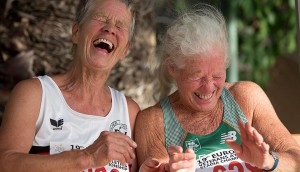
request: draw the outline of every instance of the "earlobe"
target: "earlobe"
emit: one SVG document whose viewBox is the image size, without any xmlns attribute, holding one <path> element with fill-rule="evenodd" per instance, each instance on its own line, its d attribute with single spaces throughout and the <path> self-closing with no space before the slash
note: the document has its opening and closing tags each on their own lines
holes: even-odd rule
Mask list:
<svg viewBox="0 0 300 172">
<path fill-rule="evenodd" d="M 75 44 L 79 43 L 78 42 L 78 31 L 79 27 L 77 22 L 73 24 L 72 29 L 72 42 Z"/>
</svg>

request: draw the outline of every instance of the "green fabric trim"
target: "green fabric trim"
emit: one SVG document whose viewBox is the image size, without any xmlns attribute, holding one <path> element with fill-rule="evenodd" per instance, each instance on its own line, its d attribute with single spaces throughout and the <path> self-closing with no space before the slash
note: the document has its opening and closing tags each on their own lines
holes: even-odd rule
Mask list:
<svg viewBox="0 0 300 172">
<path fill-rule="evenodd" d="M 183 146 L 186 131 L 184 130 L 176 118 L 176 117 L 173 111 L 170 103 L 168 97 L 166 97 L 160 101 L 160 103 L 163 113 L 164 121 L 165 143 L 166 148 L 171 145 Z M 236 102 L 231 94 L 228 89 L 224 87 L 222 91 L 221 97 L 224 107 L 224 114 L 223 121 L 233 128 L 237 131 L 240 132 L 239 130 L 238 123 L 237 124 L 238 119 L 242 119 L 243 122 L 247 122 L 247 120 L 245 116 Z M 209 136 L 211 135 L 206 135 Z"/>
</svg>

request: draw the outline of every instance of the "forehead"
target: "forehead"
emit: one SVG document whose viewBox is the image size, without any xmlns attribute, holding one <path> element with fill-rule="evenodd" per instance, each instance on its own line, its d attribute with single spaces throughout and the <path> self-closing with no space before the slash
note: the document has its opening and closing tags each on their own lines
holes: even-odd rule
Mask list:
<svg viewBox="0 0 300 172">
<path fill-rule="evenodd" d="M 191 72 L 200 71 L 207 71 L 205 70 L 214 71 L 221 71 L 225 69 L 226 69 L 225 59 L 224 58 L 224 54 L 222 53 L 218 53 L 214 52 L 207 55 L 194 55 L 187 57 L 185 61 L 184 70 L 187 70 Z"/>
<path fill-rule="evenodd" d="M 132 15 L 128 6 L 124 3 L 118 0 L 94 0 L 95 4 L 93 5 L 92 6 L 92 10 L 91 10 L 93 15 L 103 15 L 110 18 L 120 20 L 124 22 L 131 22 Z"/>
</svg>

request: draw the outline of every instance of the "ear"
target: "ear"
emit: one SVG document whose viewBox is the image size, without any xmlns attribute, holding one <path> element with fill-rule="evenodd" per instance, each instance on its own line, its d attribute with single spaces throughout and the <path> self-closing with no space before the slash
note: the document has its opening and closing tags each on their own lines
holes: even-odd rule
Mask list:
<svg viewBox="0 0 300 172">
<path fill-rule="evenodd" d="M 72 42 L 75 44 L 79 43 L 78 42 L 78 36 L 79 24 L 76 22 L 75 22 L 72 27 Z"/>
<path fill-rule="evenodd" d="M 129 42 L 124 49 L 124 53 L 121 55 L 120 60 L 123 60 L 129 53 L 129 49 L 131 46 L 131 45 Z"/>
</svg>

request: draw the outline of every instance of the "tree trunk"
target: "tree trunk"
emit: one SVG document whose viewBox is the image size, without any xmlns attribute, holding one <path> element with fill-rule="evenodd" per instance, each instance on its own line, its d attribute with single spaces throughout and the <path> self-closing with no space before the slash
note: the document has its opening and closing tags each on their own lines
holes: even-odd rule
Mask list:
<svg viewBox="0 0 300 172">
<path fill-rule="evenodd" d="M 72 60 L 71 51 L 72 44 L 71 41 L 71 29 L 76 8 L 78 1 L 70 0 L 53 1 L 43 0 L 24 0 L 20 1 L 14 0 L 1 1 L 0 32 L 0 117 L 3 111 L 4 106 L 9 96 L 11 90 L 17 82 L 34 76 L 43 75 L 51 75 L 65 72 Z M 155 55 L 156 39 L 154 19 L 153 20 L 154 10 L 154 1 L 150 0 L 136 0 L 137 9 L 135 37 L 129 55 L 113 69 L 109 81 L 109 85 L 121 91 L 132 98 L 143 108 L 144 108 L 154 103 L 151 95 L 154 87 L 154 75 L 149 71 L 147 66 L 148 60 L 154 59 Z"/>
</svg>

